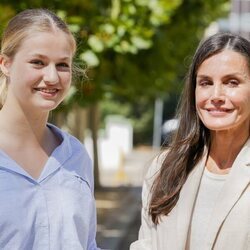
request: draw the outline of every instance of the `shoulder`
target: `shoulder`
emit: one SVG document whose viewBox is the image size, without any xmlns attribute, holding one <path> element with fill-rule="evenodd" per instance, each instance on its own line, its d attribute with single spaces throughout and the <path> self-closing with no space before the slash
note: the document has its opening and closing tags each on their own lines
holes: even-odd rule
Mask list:
<svg viewBox="0 0 250 250">
<path fill-rule="evenodd" d="M 148 169 L 147 173 L 145 177 L 145 181 L 150 182 L 152 182 L 156 177 L 159 173 L 161 169 L 163 163 L 167 155 L 167 151 L 163 151 L 157 155 L 153 160 L 149 168 Z"/>
<path fill-rule="evenodd" d="M 70 159 L 71 164 L 71 168 L 75 168 L 77 170 L 84 169 L 89 171 L 90 169 L 92 172 L 92 162 L 86 149 L 83 143 L 81 142 L 75 137 L 66 132 L 64 132 L 64 133 L 68 140 L 68 146 L 70 147 L 71 151 L 71 161 Z"/>
<path fill-rule="evenodd" d="M 94 182 L 93 171 L 93 166 L 92 161 L 84 145 L 75 137 L 67 133 L 67 134 L 72 151 L 72 153 L 70 161 L 65 165 L 65 169 L 73 173 L 75 173 L 79 176 L 85 181 L 86 181 L 92 190 L 93 191 Z"/>
<path fill-rule="evenodd" d="M 160 173 L 162 165 L 166 157 L 167 153 L 167 151 L 162 151 L 164 152 L 159 153 L 153 160 L 150 166 L 149 167 L 144 179 L 143 186 L 142 194 L 142 198 L 144 205 L 147 205 L 144 207 L 147 207 L 151 196 L 151 191 L 154 181 Z"/>
<path fill-rule="evenodd" d="M 74 154 L 76 153 L 80 153 L 82 157 L 88 158 L 88 160 L 90 160 L 89 156 L 83 143 L 78 139 L 72 135 L 66 132 L 63 132 L 66 138 L 67 136 L 68 140 L 68 141 L 71 148 Z"/>
<path fill-rule="evenodd" d="M 90 160 L 89 156 L 82 142 L 80 142 L 80 140 L 75 137 L 62 129 L 59 128 L 54 125 L 50 124 L 48 124 L 48 125 L 57 136 L 60 137 L 62 142 L 60 146 L 62 146 L 62 149 L 67 150 L 75 157 L 77 155 L 85 158 L 89 160 Z M 67 153 L 66 151 L 65 153 Z"/>
<path fill-rule="evenodd" d="M 62 138 L 62 142 L 60 146 L 59 145 L 60 150 L 60 154 L 65 158 L 65 162 L 64 162 L 62 167 L 69 172 L 75 175 L 76 175 L 88 183 L 88 184 L 91 188 L 93 185 L 93 166 L 92 161 L 89 156 L 89 155 L 82 142 L 81 143 L 78 139 L 67 132 L 53 125 L 52 126 L 50 125 L 55 132 Z"/>
</svg>

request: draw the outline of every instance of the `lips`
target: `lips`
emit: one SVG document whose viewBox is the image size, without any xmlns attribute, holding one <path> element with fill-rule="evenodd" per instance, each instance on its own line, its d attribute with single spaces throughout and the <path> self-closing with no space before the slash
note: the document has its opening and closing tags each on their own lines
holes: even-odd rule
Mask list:
<svg viewBox="0 0 250 250">
<path fill-rule="evenodd" d="M 58 92 L 59 90 L 58 89 L 54 89 L 42 88 L 35 88 L 36 91 L 38 91 L 48 94 L 54 94 Z"/>
<path fill-rule="evenodd" d="M 205 109 L 209 112 L 219 112 L 223 113 L 228 112 L 226 113 L 233 111 L 233 109 L 225 108 L 207 108 Z"/>
<path fill-rule="evenodd" d="M 224 116 L 233 112 L 234 110 L 235 109 L 221 108 L 206 108 L 206 110 L 211 116 L 218 117 Z"/>
<path fill-rule="evenodd" d="M 221 108 L 207 108 L 206 110 L 210 112 L 231 112 L 232 110 L 233 109 Z"/>
</svg>

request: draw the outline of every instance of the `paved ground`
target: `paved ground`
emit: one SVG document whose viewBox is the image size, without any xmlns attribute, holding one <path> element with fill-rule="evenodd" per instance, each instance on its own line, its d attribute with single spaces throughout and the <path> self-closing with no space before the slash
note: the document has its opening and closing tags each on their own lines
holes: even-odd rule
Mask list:
<svg viewBox="0 0 250 250">
<path fill-rule="evenodd" d="M 125 156 L 119 165 L 116 169 L 102 169 L 100 165 L 100 180 L 102 185 L 111 187 L 128 186 L 141 186 L 145 175 L 152 161 L 159 152 L 159 150 L 152 149 L 151 147 L 140 147 L 133 150 L 129 155 Z"/>
<path fill-rule="evenodd" d="M 151 148 L 147 148 L 138 148 L 125 157 L 121 165 L 115 170 L 109 170 L 101 171 L 101 182 L 104 186 L 104 187 L 96 191 L 97 219 L 98 223 L 97 230 L 97 245 L 103 249 L 120 250 L 128 250 L 130 243 L 136 240 L 140 224 L 141 196 L 141 187 L 144 176 L 152 160 L 158 153 L 158 151 Z"/>
<path fill-rule="evenodd" d="M 122 250 L 128 250 L 130 243 L 136 240 L 140 224 L 140 214 L 141 204 L 140 202 L 141 188 L 137 187 L 130 188 L 132 187 L 125 188 L 125 187 L 119 188 L 105 188 L 101 190 L 96 192 L 97 208 L 97 219 L 98 223 L 97 232 L 97 245 L 103 249 Z"/>
</svg>

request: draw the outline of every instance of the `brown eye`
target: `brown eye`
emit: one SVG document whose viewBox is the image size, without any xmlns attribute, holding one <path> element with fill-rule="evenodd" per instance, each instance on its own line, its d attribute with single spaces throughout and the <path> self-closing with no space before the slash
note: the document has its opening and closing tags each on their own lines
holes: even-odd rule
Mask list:
<svg viewBox="0 0 250 250">
<path fill-rule="evenodd" d="M 202 80 L 198 81 L 198 83 L 199 86 L 205 86 L 203 87 L 210 85 L 212 85 L 212 82 L 208 80 Z"/>
<path fill-rule="evenodd" d="M 228 81 L 227 84 L 231 87 L 236 87 L 240 84 L 239 83 L 237 80 L 234 79 L 232 79 Z"/>
</svg>

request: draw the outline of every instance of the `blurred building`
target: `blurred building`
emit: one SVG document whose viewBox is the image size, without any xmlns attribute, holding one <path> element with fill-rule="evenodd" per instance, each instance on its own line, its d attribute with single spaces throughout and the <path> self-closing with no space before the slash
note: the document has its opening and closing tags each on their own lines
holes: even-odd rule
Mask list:
<svg viewBox="0 0 250 250">
<path fill-rule="evenodd" d="M 221 18 L 214 22 L 209 26 L 205 32 L 205 37 L 207 37 L 216 33 L 220 31 L 225 32 L 232 32 L 240 35 L 250 40 L 250 0 L 231 0 L 231 8 L 228 18 Z"/>
<path fill-rule="evenodd" d="M 229 30 L 235 33 L 239 34 L 247 39 L 250 39 L 250 0 L 232 0 L 231 3 L 231 12 L 229 18 Z"/>
</svg>

